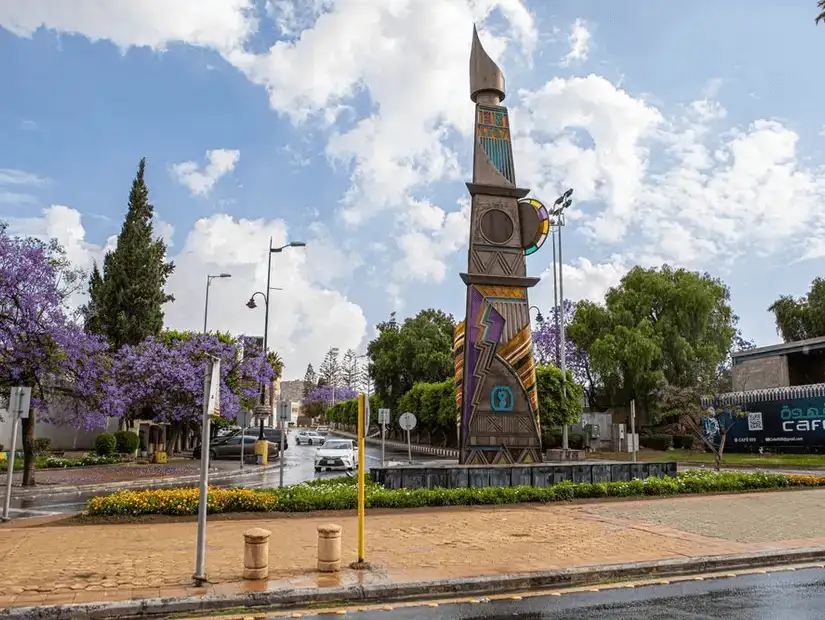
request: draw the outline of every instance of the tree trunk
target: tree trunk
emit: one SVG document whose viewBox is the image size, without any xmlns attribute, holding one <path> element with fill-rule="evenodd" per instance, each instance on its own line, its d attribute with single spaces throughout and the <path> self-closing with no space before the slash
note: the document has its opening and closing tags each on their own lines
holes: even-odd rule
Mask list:
<svg viewBox="0 0 825 620">
<path fill-rule="evenodd" d="M 35 428 L 35 411 L 30 409 L 28 417 L 21 420 L 22 424 L 22 438 L 24 457 L 24 463 L 22 483 L 23 486 L 35 486 L 35 466 L 36 458 L 34 452 Z"/>
<path fill-rule="evenodd" d="M 167 443 L 166 448 L 167 452 L 171 455 L 175 453 L 177 446 L 177 442 L 182 430 L 180 423 L 173 423 L 168 427 L 167 436 Z"/>
<path fill-rule="evenodd" d="M 721 470 L 721 464 L 724 452 L 727 431 L 720 431 L 720 443 L 718 447 L 715 452 L 715 468 L 717 472 Z"/>
</svg>

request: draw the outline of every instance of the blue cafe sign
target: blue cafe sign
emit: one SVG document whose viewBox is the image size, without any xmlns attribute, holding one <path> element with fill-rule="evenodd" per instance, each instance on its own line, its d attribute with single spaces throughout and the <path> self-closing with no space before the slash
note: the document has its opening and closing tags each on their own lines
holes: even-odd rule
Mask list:
<svg viewBox="0 0 825 620">
<path fill-rule="evenodd" d="M 825 449 L 825 402 L 821 401 L 814 403 L 808 401 L 795 399 L 776 403 L 764 402 L 746 406 L 742 416 L 737 418 L 728 432 L 726 443 L 726 450 L 735 451 L 750 451 L 758 447 L 769 448 L 788 448 Z"/>
</svg>

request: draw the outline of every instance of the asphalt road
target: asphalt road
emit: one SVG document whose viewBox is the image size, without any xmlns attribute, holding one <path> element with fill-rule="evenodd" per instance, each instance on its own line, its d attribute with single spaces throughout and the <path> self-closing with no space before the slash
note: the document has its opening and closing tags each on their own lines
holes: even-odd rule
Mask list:
<svg viewBox="0 0 825 620">
<path fill-rule="evenodd" d="M 94 491 L 38 495 L 34 497 L 12 497 L 10 505 L 10 517 L 14 519 L 38 517 L 78 512 L 84 509 L 89 498 L 111 493 L 111 491 Z M 291 431 L 289 437 L 290 447 L 285 451 L 284 468 L 284 484 L 288 486 L 319 478 L 339 477 L 348 473 L 339 471 L 315 473 L 314 468 L 314 454 L 318 446 L 297 445 L 294 440 L 295 431 Z M 274 488 L 279 486 L 280 474 L 278 467 L 259 474 L 227 479 L 212 483 L 217 487 Z M 367 444 L 365 454 L 365 464 L 368 471 L 371 466 L 380 465 L 381 457 L 380 446 Z M 387 463 L 407 463 L 407 452 L 387 450 L 385 456 Z M 174 488 L 173 485 L 166 485 L 162 488 Z M 226 460 L 221 459 L 222 466 L 226 464 Z M 243 472 L 238 463 L 238 472 Z M 413 454 L 414 463 L 417 457 Z M 192 486 L 191 482 L 185 486 Z"/>
<path fill-rule="evenodd" d="M 668 585 L 603 590 L 599 592 L 564 593 L 560 596 L 542 596 L 525 598 L 521 600 L 486 600 L 476 603 L 441 604 L 433 609 L 425 604 L 409 607 L 396 606 L 392 611 L 374 610 L 361 612 L 349 610 L 345 617 L 352 620 L 639 620 L 820 620 L 825 617 L 825 571 L 820 568 L 793 572 L 779 572 L 726 579 L 681 582 Z M 303 620 L 318 620 L 330 618 L 329 614 L 303 614 Z M 285 620 L 290 614 L 267 616 L 267 620 Z"/>
</svg>

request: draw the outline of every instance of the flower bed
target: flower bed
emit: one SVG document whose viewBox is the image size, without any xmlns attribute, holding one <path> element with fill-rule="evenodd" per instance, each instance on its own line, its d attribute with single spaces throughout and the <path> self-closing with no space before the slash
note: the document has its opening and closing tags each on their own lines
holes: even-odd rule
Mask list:
<svg viewBox="0 0 825 620">
<path fill-rule="evenodd" d="M 52 456 L 37 456 L 35 460 L 35 469 L 51 469 L 68 468 L 87 467 L 101 465 L 116 464 L 125 462 L 129 459 L 119 456 L 106 456 L 106 457 L 90 454 L 80 459 L 68 458 Z M 23 470 L 24 461 L 22 457 L 15 457 L 14 462 L 14 471 L 19 472 Z M 8 459 L 0 462 L 0 473 L 8 471 Z"/>
<path fill-rule="evenodd" d="M 797 476 L 758 473 L 691 471 L 672 477 L 595 484 L 563 482 L 551 487 L 500 487 L 465 489 L 439 489 L 389 490 L 369 481 L 366 490 L 366 504 L 368 508 L 404 508 L 438 506 L 497 505 L 527 502 L 552 502 L 588 498 L 663 496 L 682 494 L 729 492 L 796 487 L 825 487 L 825 477 Z M 310 482 L 282 489 L 210 489 L 207 508 L 209 513 L 250 512 L 299 512 L 352 509 L 357 508 L 357 491 L 353 477 Z M 198 508 L 198 488 L 119 491 L 111 495 L 92 498 L 87 505 L 87 514 L 91 516 L 196 515 Z"/>
<path fill-rule="evenodd" d="M 80 459 L 76 459 L 52 456 L 48 457 L 42 465 L 38 463 L 38 467 L 49 468 L 61 468 L 84 467 L 99 465 L 116 464 L 124 462 L 128 459 L 118 456 L 101 456 L 90 454 Z"/>
</svg>

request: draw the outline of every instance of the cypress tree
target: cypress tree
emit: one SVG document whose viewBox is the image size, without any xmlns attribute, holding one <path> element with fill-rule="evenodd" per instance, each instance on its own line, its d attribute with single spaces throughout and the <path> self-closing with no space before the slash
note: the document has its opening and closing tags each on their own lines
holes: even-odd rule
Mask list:
<svg viewBox="0 0 825 620">
<path fill-rule="evenodd" d="M 105 335 L 113 348 L 118 349 L 125 345 L 135 345 L 147 337 L 161 333 L 164 321 L 163 304 L 175 298 L 165 293 L 164 287 L 169 276 L 174 271 L 174 264 L 166 260 L 166 244 L 161 240 L 155 238 L 153 230 L 154 207 L 149 203 L 149 193 L 145 181 L 145 157 L 141 161 L 129 195 L 128 210 L 115 249 L 104 256 L 102 275 L 96 264 L 89 280 L 89 302 L 84 309 L 86 330 Z"/>
</svg>

